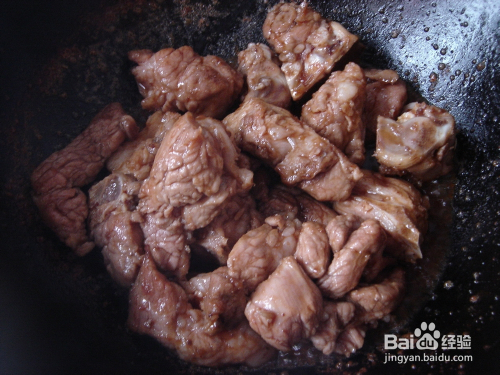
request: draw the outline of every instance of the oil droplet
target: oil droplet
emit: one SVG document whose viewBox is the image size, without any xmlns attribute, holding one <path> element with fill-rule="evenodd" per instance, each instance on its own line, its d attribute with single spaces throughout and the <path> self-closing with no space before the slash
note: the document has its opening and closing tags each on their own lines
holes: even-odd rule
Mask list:
<svg viewBox="0 0 500 375">
<path fill-rule="evenodd" d="M 444 70 L 446 66 L 444 63 L 439 63 L 438 65 L 438 69 L 440 70 Z"/>
<path fill-rule="evenodd" d="M 485 67 L 486 66 L 485 61 L 483 61 L 479 63 L 476 67 L 476 68 L 478 71 L 482 71 Z"/>
<path fill-rule="evenodd" d="M 429 27 L 425 27 L 424 30 L 424 32 L 428 32 L 429 31 Z"/>
<path fill-rule="evenodd" d="M 436 82 L 438 79 L 438 75 L 434 72 L 432 72 L 429 77 L 430 81 L 432 82 Z"/>
<path fill-rule="evenodd" d="M 425 39 L 428 41 L 431 39 L 428 35 Z"/>
<path fill-rule="evenodd" d="M 460 26 L 465 27 L 469 26 L 468 25 L 468 22 L 464 21 L 465 22 L 460 23 Z"/>
<path fill-rule="evenodd" d="M 388 21 L 387 17 L 383 17 L 382 19 L 382 23 L 387 24 L 388 22 Z"/>
<path fill-rule="evenodd" d="M 439 46 L 435 43 L 433 43 L 432 46 L 435 50 L 438 50 Z"/>
<path fill-rule="evenodd" d="M 440 50 L 440 54 L 443 55 L 445 55 L 447 52 L 447 48 L 445 48 L 447 47 L 443 48 Z"/>
<path fill-rule="evenodd" d="M 454 283 L 450 280 L 446 281 L 444 284 L 444 288 L 448 290 L 452 288 L 454 285 Z"/>
<path fill-rule="evenodd" d="M 478 295 L 474 295 L 470 297 L 470 302 L 473 303 L 477 303 L 479 301 L 479 297 Z"/>
<path fill-rule="evenodd" d="M 455 80 L 455 76 L 453 75 L 451 75 L 450 78 L 451 81 L 454 81 Z"/>
</svg>

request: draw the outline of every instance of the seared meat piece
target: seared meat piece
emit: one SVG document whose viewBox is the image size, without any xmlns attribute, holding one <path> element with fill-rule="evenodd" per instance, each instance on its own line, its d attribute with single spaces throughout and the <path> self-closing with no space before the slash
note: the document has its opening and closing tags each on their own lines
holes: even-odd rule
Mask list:
<svg viewBox="0 0 500 375">
<path fill-rule="evenodd" d="M 251 366 L 257 366 L 266 362 L 275 355 L 275 350 L 263 341 L 249 326 L 245 321 L 232 329 L 227 329 L 218 321 L 201 310 L 192 307 L 184 290 L 177 284 L 170 281 L 156 269 L 153 261 L 146 255 L 137 278 L 130 292 L 130 305 L 128 323 L 130 328 L 136 332 L 150 335 L 170 349 L 175 349 L 181 359 L 205 366 L 218 366 L 228 364 L 245 363 Z"/>
<path fill-rule="evenodd" d="M 343 152 L 353 163 L 362 164 L 365 158 L 365 150 L 364 146 L 365 136 L 365 126 L 362 120 L 363 109 L 366 96 L 366 81 L 363 71 L 357 64 L 349 62 L 343 71 L 333 72 L 328 79 L 302 108 L 301 120 L 311 127 L 319 134 L 327 139 Z"/>
<path fill-rule="evenodd" d="M 455 121 L 453 116 L 443 109 L 423 103 L 411 103 L 406 107 L 406 111 L 396 121 L 386 118 L 379 117 L 377 129 L 377 139 L 375 156 L 381 165 L 380 172 L 384 174 L 393 174 L 398 175 L 409 172 L 416 180 L 427 181 L 432 180 L 450 172 L 453 167 L 453 152 L 455 145 Z"/>
<path fill-rule="evenodd" d="M 357 166 L 353 164 L 334 146 L 327 140 L 316 133 L 293 116 L 286 110 L 269 104 L 258 98 L 253 98 L 243 103 L 234 113 L 225 118 L 223 122 L 235 138 L 237 144 L 244 150 L 262 159 L 277 171 L 284 183 L 289 186 L 298 185 L 318 200 L 341 200 L 348 197 L 354 184 L 361 175 Z"/>
<path fill-rule="evenodd" d="M 271 275 L 257 287 L 245 309 L 245 314 L 252 328 L 269 344 L 280 350 L 286 351 L 291 350 L 294 344 L 315 334 L 319 321 L 323 314 L 323 300 L 320 292 L 293 257 L 289 256 L 282 259 L 279 265 Z"/>
<path fill-rule="evenodd" d="M 255 209 L 255 203 L 251 196 L 244 194 L 238 194 L 225 202 L 219 214 L 206 226 L 195 231 L 194 234 L 195 242 L 202 246 L 215 256 L 221 265 L 226 265 L 229 253 L 234 245 L 239 239 L 243 235 L 250 230 L 255 229 L 264 223 L 264 220 L 259 212 Z"/>
<path fill-rule="evenodd" d="M 149 110 L 176 111 L 189 111 L 197 115 L 203 115 L 216 118 L 222 118 L 237 98 L 243 86 L 243 77 L 222 59 L 216 56 L 208 56 L 202 57 L 195 53 L 191 47 L 184 46 L 178 49 L 167 48 L 154 53 L 149 50 L 138 50 L 129 52 L 129 59 L 138 64 L 132 71 L 137 81 L 140 92 L 143 96 L 142 107 Z"/>
<path fill-rule="evenodd" d="M 407 91 L 405 82 L 399 78 L 398 74 L 392 70 L 364 69 L 367 81 L 366 90 L 366 99 L 362 118 L 367 130 L 367 138 L 374 139 L 376 132 L 378 116 L 392 119 L 396 119 L 401 112 L 407 100 Z"/>
<path fill-rule="evenodd" d="M 376 220 L 366 220 L 359 228 L 352 233 L 347 242 L 341 250 L 335 254 L 332 262 L 328 269 L 327 273 L 318 281 L 318 285 L 324 295 L 333 298 L 339 298 L 343 296 L 348 292 L 356 287 L 363 273 L 365 267 L 371 255 L 379 251 L 385 246 L 386 240 L 386 235 L 384 230 Z"/>
<path fill-rule="evenodd" d="M 335 350 L 336 340 L 346 326 L 353 318 L 355 314 L 355 307 L 353 303 L 347 302 L 333 302 L 324 300 L 324 314 L 316 333 L 311 337 L 311 341 L 315 347 L 326 355 L 330 355 Z"/>
<path fill-rule="evenodd" d="M 245 100 L 254 97 L 258 97 L 271 104 L 281 107 L 286 108 L 290 105 L 291 99 L 291 94 L 284 74 L 279 67 L 280 62 L 274 52 L 266 45 L 259 43 L 249 43 L 248 48 L 238 53 L 238 69 L 246 78 L 248 90 L 245 96 Z"/>
<path fill-rule="evenodd" d="M 310 221 L 322 224 L 326 226 L 330 220 L 337 216 L 337 214 L 334 210 L 322 203 L 314 199 L 305 193 L 301 193 L 295 197 L 299 204 L 300 209 L 298 218 L 302 221 Z"/>
<path fill-rule="evenodd" d="M 366 171 L 363 171 L 364 176 L 354 187 L 351 197 L 344 202 L 334 202 L 334 208 L 337 212 L 356 216 L 361 220 L 374 219 L 378 220 L 389 236 L 386 249 L 401 260 L 413 261 L 422 257 L 420 245 L 427 228 L 427 210 L 429 206 L 428 198 L 420 194 L 418 190 L 409 183 L 400 179 L 385 177 L 377 173 Z"/>
<path fill-rule="evenodd" d="M 107 270 L 118 283 L 124 286 L 130 286 L 137 275 L 142 261 L 143 249 L 143 234 L 139 222 L 140 218 L 136 208 L 138 201 L 138 195 L 141 184 L 133 176 L 118 174 L 112 174 L 95 185 L 89 190 L 89 225 L 91 237 L 97 246 L 101 248 Z"/>
<path fill-rule="evenodd" d="M 163 140 L 157 153 L 150 175 L 141 187 L 139 209 L 144 219 L 143 228 L 145 235 L 145 247 L 153 256 L 160 268 L 172 272 L 179 278 L 184 277 L 189 267 L 189 249 L 186 242 L 185 230 L 191 231 L 208 225 L 221 210 L 225 201 L 239 192 L 250 189 L 253 175 L 251 171 L 239 168 L 236 164 L 238 152 L 222 125 L 216 120 L 204 117 L 195 118 L 189 111 L 175 123 Z"/>
<path fill-rule="evenodd" d="M 339 150 L 335 148 L 334 153 L 336 162 L 330 170 L 320 173 L 310 180 L 304 180 L 299 183 L 298 186 L 315 198 L 321 201 L 341 201 L 346 199 L 350 196 L 352 189 L 356 183 L 362 176 L 361 170 L 354 164 Z"/>
<path fill-rule="evenodd" d="M 107 106 L 93 119 L 88 127 L 68 145 L 63 149 L 52 154 L 33 171 L 31 178 L 34 194 L 33 198 L 40 211 L 42 217 L 45 222 L 67 246 L 71 247 L 78 255 L 84 255 L 94 248 L 94 243 L 89 240 L 86 229 L 86 222 L 88 214 L 87 198 L 79 188 L 91 183 L 103 167 L 106 160 L 119 146 L 127 137 L 131 139 L 135 138 L 139 131 L 134 119 L 125 113 L 119 103 L 112 103 Z"/>
<path fill-rule="evenodd" d="M 180 114 L 173 112 L 169 112 L 163 113 L 159 110 L 149 117 L 146 123 L 146 127 L 140 132 L 138 138 L 133 141 L 124 143 L 107 161 L 106 165 L 109 170 L 114 173 L 131 174 L 138 180 L 142 181 L 148 177 L 158 149 L 165 134 L 173 125 L 180 116 Z"/>
<path fill-rule="evenodd" d="M 280 2 L 271 9 L 268 14 L 263 26 L 263 32 L 264 36 L 278 54 L 282 64 L 281 68 L 285 75 L 294 100 L 298 100 L 317 82 L 330 73 L 334 65 L 352 46 L 357 40 L 356 36 L 348 32 L 341 24 L 323 19 L 320 14 L 310 9 L 305 1 L 300 4 Z"/>
<path fill-rule="evenodd" d="M 367 328 L 367 327 L 362 325 L 360 326 L 349 326 L 345 328 L 343 332 L 339 335 L 335 344 L 334 352 L 341 355 L 348 357 L 353 354 L 359 349 L 363 346 Z"/>
<path fill-rule="evenodd" d="M 295 252 L 301 224 L 297 219 L 293 220 L 286 220 L 281 216 L 277 215 L 272 217 L 267 218 L 265 223 L 261 226 L 248 232 L 239 239 L 231 251 L 228 258 L 227 264 L 230 271 L 230 275 L 243 281 L 245 287 L 250 293 L 274 271 L 282 258 L 293 255 Z"/>
<path fill-rule="evenodd" d="M 397 268 L 385 279 L 381 283 L 358 288 L 350 292 L 347 296 L 348 301 L 352 302 L 357 306 L 358 310 L 355 320 L 363 323 L 369 323 L 383 318 L 393 311 L 397 306 L 401 300 L 404 294 L 405 284 L 405 279 L 404 272 L 401 268 Z"/>
<path fill-rule="evenodd" d="M 239 324 L 244 318 L 244 311 L 247 300 L 241 281 L 229 276 L 229 271 L 227 267 L 221 267 L 212 272 L 200 274 L 190 279 L 188 282 L 184 283 L 184 287 L 193 305 L 198 306 L 210 319 L 219 320 L 227 327 L 233 327 Z"/>
<path fill-rule="evenodd" d="M 327 234 L 329 239 L 329 244 L 333 252 L 333 253 L 337 253 L 344 247 L 353 231 L 358 228 L 360 224 L 358 219 L 355 216 L 347 214 L 348 215 L 339 215 L 334 218 L 327 224 L 326 229 Z"/>
<path fill-rule="evenodd" d="M 297 261 L 302 267 L 308 276 L 314 279 L 319 278 L 325 274 L 330 260 L 330 248 L 328 242 L 328 237 L 326 233 L 324 225 L 313 222 L 305 222 L 302 226 L 298 239 L 296 251 L 294 256 Z"/>
</svg>

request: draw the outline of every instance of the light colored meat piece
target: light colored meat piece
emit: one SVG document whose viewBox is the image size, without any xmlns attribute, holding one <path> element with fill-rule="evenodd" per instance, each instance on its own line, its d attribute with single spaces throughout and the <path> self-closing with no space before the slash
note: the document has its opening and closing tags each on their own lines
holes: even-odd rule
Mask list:
<svg viewBox="0 0 500 375">
<path fill-rule="evenodd" d="M 348 240 L 351 234 L 354 230 L 358 229 L 360 224 L 358 218 L 352 215 L 347 214 L 345 215 L 339 215 L 334 218 L 327 224 L 326 229 L 329 241 L 329 244 L 333 252 L 333 253 L 337 253 L 344 247 Z"/>
<path fill-rule="evenodd" d="M 316 200 L 307 194 L 302 193 L 295 196 L 299 204 L 300 209 L 298 218 L 302 221 L 310 221 L 322 224 L 325 226 L 335 217 L 337 216 L 337 213 L 332 209 L 323 203 Z"/>
<path fill-rule="evenodd" d="M 327 273 L 322 278 L 318 280 L 318 285 L 323 294 L 331 298 L 340 298 L 356 287 L 363 273 L 365 267 L 371 255 L 379 251 L 385 246 L 386 240 L 386 235 L 384 230 L 376 220 L 367 220 L 362 223 L 360 227 L 352 233 L 344 247 L 338 252 L 334 254 L 334 258 L 328 269 Z"/>
<path fill-rule="evenodd" d="M 398 117 L 407 101 L 407 91 L 405 82 L 399 78 L 398 74 L 392 70 L 364 69 L 367 80 L 366 91 L 366 98 L 363 115 L 363 121 L 367 130 L 367 138 L 374 139 L 376 132 L 378 116 L 393 119 Z"/>
<path fill-rule="evenodd" d="M 230 107 L 238 97 L 243 85 L 243 78 L 237 71 L 233 69 L 222 59 L 216 56 L 208 56 L 202 57 L 195 53 L 191 47 L 184 46 L 178 49 L 166 48 L 154 53 L 149 50 L 137 50 L 129 52 L 129 58 L 139 65 L 131 69 L 138 84 L 139 90 L 143 97 L 142 108 L 150 110 L 174 111 L 178 110 L 182 112 L 189 111 L 194 114 L 217 118 L 222 118 Z"/>
<path fill-rule="evenodd" d="M 302 108 L 301 119 L 319 134 L 329 140 L 339 149 L 345 153 L 349 160 L 359 165 L 363 163 L 365 158 L 365 125 L 362 120 L 363 109 L 366 96 L 366 81 L 363 71 L 357 64 L 349 62 L 343 71 L 334 71 L 328 79 Z"/>
<path fill-rule="evenodd" d="M 297 261 L 302 267 L 308 276 L 314 279 L 319 278 L 325 274 L 330 260 L 330 254 L 331 252 L 328 241 L 328 237 L 326 233 L 324 225 L 314 222 L 304 222 L 302 226 L 298 239 L 296 251 L 294 256 Z"/>
<path fill-rule="evenodd" d="M 258 43 L 250 43 L 246 49 L 238 53 L 238 69 L 246 79 L 248 90 L 244 98 L 247 99 L 254 97 L 258 97 L 271 104 L 284 108 L 289 107 L 291 100 L 291 94 L 284 74 L 281 70 L 279 65 L 280 63 L 276 55 L 269 47 L 264 44 Z"/>
<path fill-rule="evenodd" d="M 265 38 L 278 54 L 282 64 L 281 68 L 285 74 L 293 99 L 298 100 L 316 83 L 328 74 L 332 69 L 335 63 L 342 58 L 357 40 L 356 36 L 350 33 L 339 23 L 323 19 L 320 14 L 312 10 L 305 1 L 300 4 L 280 2 L 269 11 L 263 26 L 263 33 Z"/>
<path fill-rule="evenodd" d="M 195 242 L 202 246 L 215 256 L 221 265 L 226 265 L 229 253 L 235 244 L 245 233 L 258 227 L 264 223 L 264 219 L 260 213 L 256 210 L 255 203 L 251 196 L 244 194 L 238 194 L 226 201 L 218 215 L 206 226 L 195 231 L 194 234 Z"/>
<path fill-rule="evenodd" d="M 239 239 L 234 246 L 229 255 L 227 263 L 231 276 L 242 280 L 246 289 L 251 292 L 275 270 L 282 258 L 293 255 L 295 252 L 301 224 L 299 220 L 287 220 L 277 214 L 276 216 L 267 218 L 265 223 L 261 226 L 248 232 Z"/>
<path fill-rule="evenodd" d="M 140 217 L 136 210 L 138 195 L 141 184 L 133 176 L 118 174 L 112 174 L 93 186 L 89 191 L 89 227 L 91 237 L 97 246 L 101 248 L 107 270 L 118 284 L 129 287 L 136 277 L 142 262 L 143 248 L 143 234 L 139 223 Z"/>
<path fill-rule="evenodd" d="M 316 331 L 323 313 L 323 303 L 321 293 L 294 258 L 290 256 L 282 259 L 279 265 L 266 281 L 262 282 L 253 294 L 245 309 L 245 314 L 251 326 L 267 343 L 280 350 L 286 351 L 291 350 L 293 345 L 305 338 L 312 336 Z"/>
<path fill-rule="evenodd" d="M 326 355 L 330 355 L 334 351 L 337 339 L 345 327 L 355 316 L 355 305 L 350 302 L 333 302 L 324 300 L 324 315 L 315 334 L 310 338 L 315 348 L 321 351 Z"/>
<path fill-rule="evenodd" d="M 355 352 L 363 347 L 367 329 L 367 327 L 362 325 L 360 326 L 350 326 L 346 327 L 344 331 L 339 335 L 335 344 L 334 352 L 341 355 L 348 357 Z"/>
<path fill-rule="evenodd" d="M 132 141 L 126 142 L 108 159 L 106 165 L 109 171 L 113 173 L 131 174 L 138 180 L 142 181 L 148 177 L 158 149 L 165 134 L 173 125 L 180 116 L 180 114 L 173 112 L 162 113 L 161 111 L 157 111 L 148 118 L 145 128 L 140 132 L 138 138 Z"/>
<path fill-rule="evenodd" d="M 335 146 L 306 126 L 285 109 L 269 104 L 256 97 L 244 102 L 234 113 L 225 118 L 223 122 L 234 137 L 238 146 L 251 154 L 260 158 L 277 171 L 283 183 L 290 186 L 297 184 L 318 200 L 340 200 L 348 197 L 353 185 L 361 175 L 358 167 L 349 161 Z"/>
<path fill-rule="evenodd" d="M 231 329 L 225 328 L 221 321 L 217 320 L 191 305 L 185 292 L 178 284 L 170 281 L 156 269 L 154 262 L 146 255 L 140 271 L 130 293 L 130 304 L 128 322 L 129 327 L 135 332 L 151 335 L 167 348 L 175 349 L 181 359 L 203 366 L 218 366 L 242 363 L 252 366 L 258 366 L 270 360 L 275 354 L 275 350 L 267 344 L 244 322 Z"/>
<path fill-rule="evenodd" d="M 199 307 L 202 311 L 212 319 L 219 319 L 224 323 L 226 327 L 234 327 L 241 323 L 244 318 L 244 310 L 247 302 L 247 298 L 241 281 L 230 276 L 229 271 L 227 267 L 221 267 L 211 272 L 196 275 L 183 285 L 186 292 L 190 298 L 192 304 Z"/>
<path fill-rule="evenodd" d="M 192 231 L 206 226 L 218 215 L 227 200 L 239 192 L 248 190 L 252 185 L 252 172 L 237 166 L 238 151 L 221 123 L 216 120 L 205 117 L 196 118 L 189 112 L 178 119 L 160 144 L 150 175 L 141 186 L 139 210 L 144 218 L 143 227 L 145 235 L 145 249 L 150 252 L 161 269 L 173 273 L 180 278 L 185 276 L 189 267 L 189 248 L 186 242 L 186 231 Z"/>
<path fill-rule="evenodd" d="M 378 117 L 377 138 L 375 156 L 380 164 L 380 172 L 384 174 L 397 175 L 408 173 L 418 180 L 427 181 L 437 178 L 450 172 L 453 167 L 453 152 L 455 145 L 455 121 L 453 116 L 443 109 L 423 103 L 411 103 L 406 107 L 406 111 L 396 121 L 386 118 Z"/>
<path fill-rule="evenodd" d="M 356 321 L 364 323 L 369 323 L 383 318 L 392 312 L 400 302 L 404 295 L 405 285 L 405 273 L 401 268 L 397 268 L 386 278 L 380 283 L 358 288 L 350 292 L 347 296 L 347 300 L 355 304 L 358 308 L 358 312 L 356 316 Z"/>
<path fill-rule="evenodd" d="M 407 261 L 414 261 L 422 257 L 420 245 L 427 228 L 427 210 L 429 205 L 427 196 L 422 196 L 418 190 L 409 183 L 400 179 L 385 177 L 379 174 L 364 170 L 363 177 L 354 187 L 351 197 L 344 201 L 334 203 L 334 208 L 338 213 L 351 214 L 362 220 L 373 219 L 378 220 L 387 233 L 388 237 L 386 250 L 398 258 Z"/>
<path fill-rule="evenodd" d="M 103 167 L 107 158 L 114 152 L 127 137 L 131 139 L 135 138 L 139 131 L 134 119 L 125 113 L 119 103 L 112 103 L 107 106 L 96 115 L 87 128 L 68 145 L 63 149 L 52 154 L 35 169 L 30 177 L 33 189 L 33 198 L 45 223 L 50 227 L 63 242 L 81 256 L 86 254 L 93 249 L 94 244 L 88 237 L 86 229 L 86 222 L 88 215 L 88 209 L 87 198 L 80 188 L 92 182 Z"/>
</svg>

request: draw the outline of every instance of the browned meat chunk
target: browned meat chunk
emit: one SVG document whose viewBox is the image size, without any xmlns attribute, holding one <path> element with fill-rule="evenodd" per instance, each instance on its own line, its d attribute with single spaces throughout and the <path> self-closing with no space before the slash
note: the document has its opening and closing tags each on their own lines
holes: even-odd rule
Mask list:
<svg viewBox="0 0 500 375">
<path fill-rule="evenodd" d="M 346 327 L 344 331 L 339 335 L 335 344 L 334 352 L 341 355 L 348 357 L 353 354 L 359 349 L 363 347 L 364 341 L 366 334 L 367 326 L 350 326 Z"/>
<path fill-rule="evenodd" d="M 398 74 L 392 70 L 365 69 L 365 75 L 367 79 L 366 94 L 366 98 L 363 115 L 363 121 L 367 130 L 367 138 L 374 140 L 376 132 L 378 116 L 392 119 L 396 119 L 401 112 L 407 100 L 407 91 L 405 82 L 399 78 Z"/>
<path fill-rule="evenodd" d="M 127 138 L 135 138 L 139 130 L 133 118 L 125 113 L 119 103 L 112 103 L 104 108 L 91 122 L 89 126 L 67 146 L 63 149 L 52 154 L 35 169 L 31 177 L 32 186 L 34 191 L 34 200 L 40 211 L 42 217 L 45 222 L 67 246 L 71 247 L 78 255 L 84 255 L 94 248 L 94 243 L 88 237 L 86 227 L 88 212 L 87 198 L 79 188 L 91 183 L 103 167 L 106 160 L 119 146 Z"/>
<path fill-rule="evenodd" d="M 295 252 L 301 224 L 298 220 L 287 220 L 277 214 L 276 216 L 267 218 L 265 223 L 261 226 L 248 232 L 240 238 L 231 251 L 227 263 L 230 270 L 230 275 L 243 281 L 245 287 L 248 291 L 252 291 L 275 270 L 282 258 L 293 255 Z"/>
<path fill-rule="evenodd" d="M 219 214 L 206 226 L 194 232 L 195 242 L 202 246 L 215 256 L 221 265 L 226 265 L 229 253 L 234 245 L 239 239 L 243 235 L 250 230 L 255 229 L 265 222 L 261 215 L 256 209 L 254 200 L 249 195 L 243 194 L 237 195 L 225 202 Z"/>
<path fill-rule="evenodd" d="M 245 309 L 245 314 L 252 328 L 263 337 L 266 342 L 278 349 L 286 351 L 291 350 L 293 345 L 305 338 L 312 336 L 316 331 L 323 313 L 323 303 L 321 294 L 317 287 L 309 278 L 292 256 L 282 259 L 279 265 L 269 278 L 257 287 Z"/>
<path fill-rule="evenodd" d="M 225 201 L 239 192 L 250 189 L 253 175 L 251 171 L 239 168 L 236 164 L 238 152 L 222 125 L 216 120 L 204 117 L 196 118 L 189 112 L 178 119 L 165 137 L 158 150 L 150 175 L 141 187 L 139 210 L 144 218 L 143 227 L 145 238 L 145 249 L 150 252 L 161 269 L 172 272 L 180 279 L 185 276 L 189 267 L 189 247 L 187 246 L 185 230 L 192 231 L 206 226 L 218 215 Z"/>
<path fill-rule="evenodd" d="M 333 260 L 326 274 L 318 282 L 318 286 L 325 295 L 332 298 L 339 298 L 343 296 L 348 292 L 356 287 L 361 277 L 371 255 L 379 251 L 385 246 L 386 240 L 386 235 L 384 230 L 376 220 L 367 220 L 361 224 L 359 228 L 352 233 L 344 247 L 338 252 L 334 254 Z"/>
<path fill-rule="evenodd" d="M 139 333 L 148 334 L 170 349 L 175 349 L 181 359 L 205 366 L 218 366 L 229 364 L 245 363 L 251 366 L 257 366 L 266 362 L 275 355 L 275 350 L 267 344 L 244 322 L 231 329 L 224 328 L 221 323 L 201 310 L 192 307 L 185 292 L 178 284 L 171 282 L 161 273 L 157 270 L 153 261 L 146 255 L 137 278 L 130 292 L 130 306 L 128 322 L 131 329 Z"/>
<path fill-rule="evenodd" d="M 325 226 L 338 214 L 334 210 L 322 203 L 314 199 L 305 193 L 300 194 L 296 195 L 296 200 L 298 201 L 300 209 L 298 218 L 303 222 L 310 221 L 322 224 Z"/>
<path fill-rule="evenodd" d="M 189 111 L 197 115 L 203 115 L 216 118 L 222 118 L 237 98 L 243 86 L 243 77 L 218 56 L 208 56 L 202 57 L 195 53 L 191 47 L 184 46 L 178 49 L 167 48 L 154 53 L 149 50 L 138 50 L 129 52 L 129 58 L 139 65 L 132 70 L 138 84 L 140 91 L 144 98 L 142 102 L 142 107 L 149 110 L 176 111 Z"/>
<path fill-rule="evenodd" d="M 130 286 L 137 275 L 142 261 L 143 249 L 143 234 L 139 223 L 140 219 L 139 214 L 135 211 L 138 201 L 138 195 L 141 184 L 131 176 L 119 174 L 112 174 L 95 185 L 89 190 L 89 205 L 90 209 L 89 224 L 91 236 L 97 246 L 101 248 L 107 270 L 118 283 L 124 286 Z"/>
<path fill-rule="evenodd" d="M 314 347 L 321 351 L 326 355 L 330 355 L 335 349 L 337 339 L 347 325 L 353 318 L 355 314 L 355 304 L 348 302 L 333 302 L 324 300 L 324 314 L 316 333 L 311 338 L 311 342 L 313 343 Z"/>
<path fill-rule="evenodd" d="M 302 226 L 298 239 L 296 251 L 294 256 L 297 261 L 302 267 L 308 276 L 314 279 L 319 278 L 325 274 L 330 260 L 330 248 L 328 242 L 328 237 L 325 230 L 325 227 L 321 224 L 313 222 L 305 222 Z"/>
<path fill-rule="evenodd" d="M 346 244 L 352 232 L 359 227 L 359 220 L 355 216 L 347 214 L 348 215 L 339 215 L 334 218 L 327 224 L 326 229 L 331 249 L 335 253 L 339 252 Z"/>
<path fill-rule="evenodd" d="M 427 228 L 427 210 L 429 206 L 428 198 L 421 195 L 419 191 L 409 183 L 399 179 L 385 177 L 377 173 L 363 171 L 364 176 L 356 185 L 350 198 L 342 202 L 334 202 L 334 208 L 338 213 L 351 214 L 363 220 L 372 219 L 378 220 L 389 236 L 386 249 L 401 260 L 412 261 L 422 258 L 420 246 Z"/>
<path fill-rule="evenodd" d="M 362 116 L 366 93 L 366 80 L 362 69 L 356 64 L 351 62 L 347 64 L 344 70 L 333 72 L 328 79 L 302 108 L 301 119 L 319 134 L 327 139 L 343 152 L 353 163 L 362 164 L 365 158 L 365 150 L 364 146 L 365 136 L 365 126 L 362 120 Z"/>
<path fill-rule="evenodd" d="M 244 150 L 262 159 L 277 171 L 285 185 L 298 185 L 315 198 L 321 200 L 341 200 L 348 197 L 354 184 L 361 176 L 359 168 L 348 160 L 340 151 L 327 140 L 319 135 L 284 109 L 267 103 L 257 98 L 252 98 L 241 105 L 238 110 L 225 118 L 223 122 L 235 138 L 236 143 Z"/>
<path fill-rule="evenodd" d="M 284 73 L 281 70 L 279 66 L 280 62 L 275 54 L 270 48 L 263 44 L 259 43 L 250 43 L 247 48 L 238 54 L 239 71 L 246 77 L 248 91 L 245 96 L 245 100 L 254 97 L 258 97 L 269 103 L 280 107 L 287 108 L 290 104 L 291 100 L 291 96 Z"/>
<path fill-rule="evenodd" d="M 418 180 L 425 181 L 432 180 L 450 172 L 453 167 L 453 152 L 455 145 L 455 121 L 453 116 L 443 109 L 423 103 L 411 103 L 397 121 L 386 118 L 379 117 L 377 129 L 377 139 L 375 156 L 381 165 L 380 172 L 384 174 L 393 174 L 397 175 L 408 173 Z"/>
<path fill-rule="evenodd" d="M 169 112 L 163 113 L 159 111 L 149 117 L 146 123 L 146 127 L 140 132 L 138 138 L 132 141 L 124 143 L 108 160 L 106 164 L 108 169 L 112 172 L 132 175 L 138 180 L 142 181 L 148 177 L 158 149 L 165 134 L 173 125 L 180 116 L 180 114 L 173 112 Z"/>
<path fill-rule="evenodd" d="M 333 167 L 327 171 L 318 174 L 310 180 L 303 180 L 297 185 L 302 189 L 315 198 L 321 201 L 341 201 L 346 199 L 350 196 L 352 189 L 358 180 L 362 177 L 362 173 L 356 164 L 354 164 L 339 150 L 334 148 L 335 162 Z"/>
<path fill-rule="evenodd" d="M 244 311 L 247 300 L 241 281 L 229 276 L 229 271 L 227 267 L 221 267 L 212 272 L 200 274 L 192 278 L 185 283 L 184 287 L 193 305 L 198 307 L 211 319 L 215 320 L 220 319 L 226 327 L 233 327 L 239 324 L 244 318 Z"/>
<path fill-rule="evenodd" d="M 401 300 L 404 294 L 405 284 L 405 279 L 404 272 L 401 268 L 397 268 L 385 279 L 381 283 L 358 288 L 350 292 L 347 297 L 348 300 L 356 305 L 358 309 L 356 320 L 363 323 L 369 323 L 383 318 L 393 311 L 397 306 Z"/>
<path fill-rule="evenodd" d="M 348 32 L 343 26 L 336 22 L 323 19 L 320 14 L 310 8 L 305 0 L 300 4 L 280 2 L 271 9 L 268 14 L 263 26 L 263 32 L 264 36 L 278 54 L 282 64 L 281 68 L 285 75 L 294 100 L 298 100 L 317 82 L 330 73 L 334 65 L 352 46 L 357 40 L 356 36 Z"/>
</svg>

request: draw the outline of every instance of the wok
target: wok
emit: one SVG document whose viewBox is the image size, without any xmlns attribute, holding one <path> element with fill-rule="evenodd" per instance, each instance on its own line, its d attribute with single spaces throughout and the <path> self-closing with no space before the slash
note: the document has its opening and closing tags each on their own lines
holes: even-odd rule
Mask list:
<svg viewBox="0 0 500 375">
<path fill-rule="evenodd" d="M 472 349 L 457 354 L 473 354 L 473 362 L 416 362 L 384 364 L 380 332 L 368 336 L 364 348 L 346 361 L 317 355 L 285 356 L 257 371 L 243 367 L 231 367 L 224 370 L 206 369 L 184 363 L 150 338 L 132 334 L 126 329 L 127 293 L 115 285 L 105 271 L 98 250 L 83 258 L 75 257 L 42 223 L 30 197 L 29 174 L 43 159 L 78 135 L 105 104 L 118 100 L 139 121 L 145 118 L 126 54 L 130 49 L 190 45 L 200 54 L 217 54 L 233 62 L 236 54 L 250 42 L 263 41 L 261 26 L 267 10 L 275 1 L 188 0 L 168 1 L 53 1 L 47 4 L 30 0 L 8 0 L 0 14 L 1 62 L 1 138 L 2 165 L 0 291 L 0 374 L 203 373 L 326 373 L 349 372 L 388 373 L 492 373 L 500 363 L 500 323 L 496 316 L 500 311 L 500 182 L 500 41 L 500 13 L 496 1 L 353 0 L 349 1 L 311 1 L 311 5 L 327 17 L 342 23 L 360 38 L 364 47 L 360 59 L 375 66 L 396 69 L 415 96 L 421 95 L 431 103 L 449 110 L 456 117 L 458 132 L 455 175 L 430 192 L 438 215 L 431 229 L 432 238 L 426 254 L 430 261 L 422 261 L 415 269 L 430 269 L 424 278 L 412 273 L 411 287 L 420 297 L 420 302 L 407 305 L 398 326 L 390 328 L 402 334 L 411 332 L 423 322 L 434 322 L 441 333 L 470 334 Z"/>
</svg>

